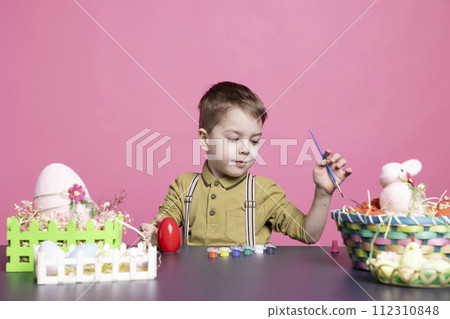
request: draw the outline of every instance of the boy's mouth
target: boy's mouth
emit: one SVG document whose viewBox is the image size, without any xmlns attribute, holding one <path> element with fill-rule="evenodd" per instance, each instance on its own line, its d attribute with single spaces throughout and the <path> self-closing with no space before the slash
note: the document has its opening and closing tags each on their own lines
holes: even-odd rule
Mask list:
<svg viewBox="0 0 450 319">
<path fill-rule="evenodd" d="M 242 168 L 246 166 L 247 164 L 247 162 L 241 161 L 235 161 L 237 167 Z"/>
</svg>

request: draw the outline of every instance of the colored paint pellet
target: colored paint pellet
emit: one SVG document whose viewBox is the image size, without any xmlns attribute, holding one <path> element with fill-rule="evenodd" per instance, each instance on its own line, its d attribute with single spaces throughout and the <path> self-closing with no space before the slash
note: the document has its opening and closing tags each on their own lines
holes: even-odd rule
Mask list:
<svg viewBox="0 0 450 319">
<path fill-rule="evenodd" d="M 253 248 L 250 246 L 244 246 L 243 248 L 243 252 L 244 256 L 251 256 L 252 254 Z"/>
<path fill-rule="evenodd" d="M 273 244 L 267 244 L 265 245 L 266 249 L 266 253 L 269 254 L 275 254 L 275 250 L 276 246 Z"/>
<path fill-rule="evenodd" d="M 218 255 L 219 249 L 215 247 L 211 247 L 207 249 L 208 255 L 209 258 L 212 259 L 218 258 Z"/>
<path fill-rule="evenodd" d="M 231 253 L 233 257 L 239 257 L 241 255 L 242 247 L 238 246 L 231 246 Z"/>
<path fill-rule="evenodd" d="M 240 257 L 241 253 L 241 252 L 236 250 L 232 250 L 231 254 L 232 254 L 233 257 Z"/>
<path fill-rule="evenodd" d="M 264 249 L 265 249 L 264 245 L 256 245 L 255 244 L 254 249 L 255 254 L 262 254 L 264 253 Z"/>
<path fill-rule="evenodd" d="M 219 251 L 220 257 L 227 257 L 229 256 L 230 248 L 226 247 L 223 247 L 219 248 Z"/>
</svg>

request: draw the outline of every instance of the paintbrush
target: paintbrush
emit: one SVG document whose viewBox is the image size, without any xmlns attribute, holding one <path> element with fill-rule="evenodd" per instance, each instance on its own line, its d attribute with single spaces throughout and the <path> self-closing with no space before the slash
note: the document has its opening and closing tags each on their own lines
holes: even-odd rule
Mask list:
<svg viewBox="0 0 450 319">
<path fill-rule="evenodd" d="M 326 162 L 326 166 L 330 175 L 332 178 L 334 182 L 342 197 L 344 197 L 344 196 L 334 175 L 328 163 L 329 162 Z M 312 131 L 309 129 L 310 132 L 317 147 L 322 157 L 322 158 L 326 160 L 326 159 Z"/>
</svg>

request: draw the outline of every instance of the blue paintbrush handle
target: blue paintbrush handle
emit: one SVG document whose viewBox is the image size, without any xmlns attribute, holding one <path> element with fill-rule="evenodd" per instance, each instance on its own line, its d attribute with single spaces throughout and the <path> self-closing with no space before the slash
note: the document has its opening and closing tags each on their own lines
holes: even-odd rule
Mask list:
<svg viewBox="0 0 450 319">
<path fill-rule="evenodd" d="M 310 128 L 309 130 L 317 147 L 323 159 L 325 159 L 325 157 L 321 150 L 321 149 L 312 131 L 311 130 Z"/>
<path fill-rule="evenodd" d="M 341 194 L 342 198 L 343 196 L 343 194 L 333 173 L 330 166 L 329 166 L 328 162 L 326 162 L 326 166 L 330 175 L 332 178 L 338 189 Z M 317 147 L 322 157 L 322 158 L 326 160 L 326 158 L 321 149 L 311 129 L 309 129 L 310 132 Z"/>
</svg>

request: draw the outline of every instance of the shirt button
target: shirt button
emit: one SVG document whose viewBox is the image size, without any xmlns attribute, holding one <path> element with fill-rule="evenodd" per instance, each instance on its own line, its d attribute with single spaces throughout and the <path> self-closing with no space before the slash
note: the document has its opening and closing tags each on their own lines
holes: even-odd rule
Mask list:
<svg viewBox="0 0 450 319">
<path fill-rule="evenodd" d="M 213 193 L 211 196 L 211 200 L 212 198 L 214 200 L 216 197 L 215 193 L 214 195 Z"/>
<path fill-rule="evenodd" d="M 215 186 L 217 186 L 221 183 L 220 182 L 216 180 L 214 183 Z"/>
<path fill-rule="evenodd" d="M 215 211 L 211 211 L 209 212 L 210 216 L 214 216 L 215 215 Z"/>
</svg>

